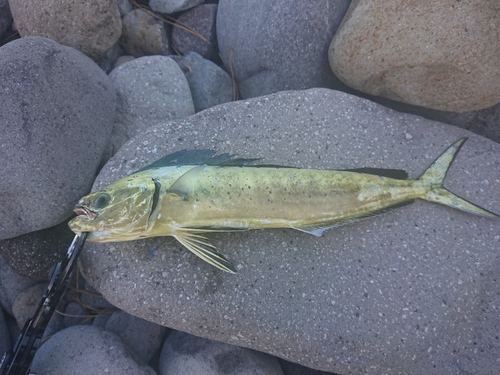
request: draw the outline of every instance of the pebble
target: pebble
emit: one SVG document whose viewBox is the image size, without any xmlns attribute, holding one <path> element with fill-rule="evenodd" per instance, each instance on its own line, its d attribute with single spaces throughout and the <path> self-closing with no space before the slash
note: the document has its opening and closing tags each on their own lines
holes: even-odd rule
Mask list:
<svg viewBox="0 0 500 375">
<path fill-rule="evenodd" d="M 181 332 L 173 331 L 166 340 L 160 356 L 160 375 L 181 375 L 185 374 L 196 375 L 217 375 L 221 374 L 230 375 L 283 375 L 283 372 L 276 358 L 263 353 L 194 336 Z"/>
<path fill-rule="evenodd" d="M 62 2 L 58 0 L 9 0 L 11 10 L 17 29 L 22 37 L 39 36 L 49 38 L 63 45 L 72 47 L 94 59 L 101 57 L 106 53 L 119 38 L 121 31 L 121 20 L 116 0 L 103 0 L 89 3 L 78 0 L 66 0 Z"/>
<path fill-rule="evenodd" d="M 38 375 L 81 375 L 98 374 L 121 375 L 156 375 L 155 371 L 135 357 L 116 335 L 93 326 L 74 326 L 60 331 L 42 345 L 34 357 L 31 370 Z"/>
<path fill-rule="evenodd" d="M 135 9 L 128 13 L 123 19 L 123 27 L 120 42 L 125 52 L 130 55 L 137 57 L 149 55 L 168 55 L 170 50 L 169 45 L 169 38 L 165 24 L 158 16 L 151 12 L 147 12 L 141 9 Z"/>
<path fill-rule="evenodd" d="M 172 43 L 174 48 L 180 55 L 184 55 L 189 52 L 195 52 L 207 59 L 212 60 L 219 60 L 216 30 L 216 24 L 217 4 L 202 4 L 183 13 L 178 17 L 177 21 L 172 30 Z M 186 30 L 185 27 L 188 27 L 191 31 Z M 200 35 L 195 35 L 193 30 Z"/>
<path fill-rule="evenodd" d="M 47 289 L 48 282 L 36 284 L 25 289 L 17 295 L 13 303 L 12 308 L 12 313 L 16 320 L 19 328 L 23 328 L 24 325 L 27 320 L 32 317 L 44 293 Z"/>
<path fill-rule="evenodd" d="M 233 100 L 233 83 L 229 74 L 211 61 L 204 58 L 195 52 L 190 52 L 181 57 L 172 57 L 179 65 L 186 77 L 190 87 L 195 110 L 197 112 L 204 110 L 223 103 L 229 102 Z"/>
<path fill-rule="evenodd" d="M 122 342 L 132 349 L 135 354 L 145 363 L 149 362 L 153 356 L 160 348 L 165 338 L 167 332 L 166 328 L 142 319 L 138 318 L 123 311 L 117 311 L 110 316 L 105 326 L 105 329 L 116 334 L 121 338 Z"/>
<path fill-rule="evenodd" d="M 36 281 L 22 276 L 14 272 L 14 271 L 0 254 L 0 305 L 6 313 L 12 316 L 13 314 L 12 307 L 19 294 L 24 290 L 36 284 Z"/>
<path fill-rule="evenodd" d="M 399 0 L 376 2 L 360 0 L 353 3 L 341 27 L 333 38 L 329 51 L 330 64 L 335 74 L 346 84 L 359 91 L 415 105 L 446 111 L 462 112 L 484 109 L 500 102 L 500 40 L 497 36 L 500 31 L 500 8 L 496 0 L 485 0 L 480 8 L 469 2 L 453 1 L 436 2 L 428 0 L 416 2 L 402 6 Z"/>
<path fill-rule="evenodd" d="M 169 14 L 178 12 L 186 10 L 194 7 L 203 3 L 205 0 L 150 0 L 149 5 L 151 9 L 157 12 Z"/>
</svg>

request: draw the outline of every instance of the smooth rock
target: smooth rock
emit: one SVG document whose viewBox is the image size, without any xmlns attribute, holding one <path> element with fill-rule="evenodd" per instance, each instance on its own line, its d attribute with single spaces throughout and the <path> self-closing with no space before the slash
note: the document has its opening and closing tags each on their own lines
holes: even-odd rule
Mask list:
<svg viewBox="0 0 500 375">
<path fill-rule="evenodd" d="M 192 8 L 204 2 L 204 0 L 149 0 L 149 5 L 151 9 L 158 12 L 163 13 L 169 14 L 178 12 Z"/>
<path fill-rule="evenodd" d="M 115 68 L 127 62 L 131 61 L 135 59 L 135 57 L 131 55 L 123 55 L 119 57 L 118 57 L 115 63 L 114 68 Z"/>
<path fill-rule="evenodd" d="M 8 0 L 0 0 L 0 36 L 11 26 L 12 22 L 12 16 L 9 5 Z"/>
<path fill-rule="evenodd" d="M 0 306 L 0 351 L 1 355 L 9 350 L 10 350 L 11 346 L 10 338 L 7 324 L 4 315 L 3 309 Z"/>
<path fill-rule="evenodd" d="M 193 336 L 183 332 L 173 331 L 166 340 L 160 356 L 160 375 L 181 375 L 185 374 L 196 375 L 217 375 L 221 374 L 230 375 L 283 375 L 283 373 L 277 359 L 264 353 L 257 352 L 252 350 L 222 343 L 215 341 Z"/>
<path fill-rule="evenodd" d="M 74 233 L 68 228 L 67 221 L 53 227 L 30 233 L 17 237 L 0 241 L 0 253 L 15 272 L 31 279 L 43 281 L 48 280 L 52 267 L 63 258 L 74 237 Z"/>
<path fill-rule="evenodd" d="M 163 21 L 150 12 L 147 12 L 141 9 L 135 9 L 127 14 L 123 19 L 123 26 L 120 41 L 125 53 L 137 57 L 148 55 L 169 55 L 169 44 L 167 30 Z"/>
<path fill-rule="evenodd" d="M 32 317 L 38 305 L 41 300 L 44 293 L 47 289 L 48 283 L 44 282 L 45 283 L 39 283 L 29 287 L 21 292 L 16 298 L 13 303 L 12 310 L 13 315 L 17 322 L 18 327 L 22 329 L 26 321 Z"/>
<path fill-rule="evenodd" d="M 98 375 L 102 374 L 117 375 L 156 375 L 155 371 L 150 367 L 144 364 L 138 363 L 116 335 L 92 326 L 74 326 L 59 332 L 43 344 L 34 357 L 31 371 L 39 375 Z"/>
<path fill-rule="evenodd" d="M 2 207 L 0 214 L 0 239 L 10 238 L 56 225 L 70 217 L 75 203 L 90 189 L 110 134 L 115 114 L 115 91 L 109 79 L 92 60 L 74 49 L 62 46 L 49 39 L 38 37 L 20 38 L 0 48 L 0 122 L 2 126 L 2 140 L 0 155 L 3 165 L 0 171 L 0 200 Z"/>
<path fill-rule="evenodd" d="M 15 300 L 22 291 L 36 284 L 36 281 L 17 274 L 8 264 L 0 254 L 0 304 L 7 314 L 13 315 L 12 308 Z"/>
<path fill-rule="evenodd" d="M 356 0 L 351 3 L 348 13 L 330 45 L 329 57 L 332 70 L 344 83 L 360 91 L 415 105 L 447 111 L 465 112 L 478 110 L 500 103 L 500 40 L 498 36 L 500 29 L 500 3 L 495 0 L 485 0 L 479 8 L 474 3 L 449 0 L 438 2 L 427 0 L 402 5 L 400 1 L 375 2 L 367 0 Z"/>
<path fill-rule="evenodd" d="M 255 97 L 285 90 L 297 90 L 317 87 L 338 88 L 341 83 L 334 77 L 329 66 L 327 57 L 328 47 L 346 11 L 350 1 L 346 0 L 331 1 L 325 0 L 310 2 L 293 2 L 286 0 L 279 0 L 252 2 L 244 2 L 237 0 L 221 0 L 218 7 L 217 18 L 217 34 L 219 49 L 228 71 L 233 70 L 242 98 Z"/>
<path fill-rule="evenodd" d="M 120 37 L 121 29 L 121 20 L 116 0 L 102 0 L 95 2 L 83 2 L 79 0 L 9 0 L 12 14 L 21 37 L 34 36 L 41 36 L 52 39 L 61 44 L 75 48 L 90 57 L 95 59 L 104 55 Z"/>
<path fill-rule="evenodd" d="M 184 55 L 189 52 L 195 52 L 207 59 L 212 60 L 219 59 L 219 52 L 217 43 L 216 26 L 217 4 L 202 4 L 181 14 L 178 18 L 172 30 L 172 43 L 175 50 Z M 191 32 L 194 31 L 203 37 L 203 39 Z M 186 30 L 185 27 L 188 27 L 191 31 Z"/>
<path fill-rule="evenodd" d="M 211 61 L 206 59 L 194 52 L 190 52 L 182 57 L 173 57 L 184 73 L 190 86 L 195 111 L 198 112 L 216 105 L 232 101 L 233 99 L 233 83 L 229 74 Z"/>
<path fill-rule="evenodd" d="M 495 282 L 500 276 L 500 225 L 498 221 L 478 217 L 436 204 L 420 201 L 376 217 L 327 231 L 320 238 L 292 230 L 269 230 L 207 235 L 220 252 L 235 264 L 238 273 L 233 275 L 217 270 L 185 249 L 171 237 L 107 244 L 87 243 L 80 260 L 84 277 L 112 303 L 123 310 L 150 321 L 199 336 L 261 351 L 316 369 L 339 373 L 430 374 L 454 374 L 467 371 L 492 375 L 498 370 L 499 347 L 498 337 L 490 333 L 500 331 L 500 284 Z M 183 120 L 171 121 L 151 128 L 123 146 L 102 170 L 94 186 L 96 190 L 168 154 L 180 149 L 207 148 L 251 158 L 262 157 L 261 163 L 306 167 L 343 169 L 364 167 L 405 169 L 415 179 L 453 142 L 464 136 L 470 137 L 458 155 L 445 180 L 445 186 L 453 192 L 492 211 L 500 212 L 500 145 L 456 127 L 393 111 L 375 103 L 343 93 L 324 89 L 279 93 L 265 97 L 219 105 Z"/>
<path fill-rule="evenodd" d="M 129 138 L 141 133 L 151 126 L 167 120 L 183 118 L 194 114 L 194 106 L 188 82 L 178 65 L 171 58 L 164 56 L 146 56 L 121 65 L 112 71 L 109 76 L 115 86 L 118 96 L 117 115 L 116 126 L 124 127 L 126 134 Z M 121 146 L 117 144 L 116 151 Z"/>
<path fill-rule="evenodd" d="M 122 18 L 131 11 L 133 10 L 133 7 L 129 0 L 117 0 L 117 4 L 120 14 Z"/>
<path fill-rule="evenodd" d="M 165 327 L 160 326 L 129 314 L 123 311 L 117 311 L 111 315 L 106 324 L 105 329 L 116 334 L 121 338 L 122 342 L 128 346 L 144 363 L 148 363 L 156 352 L 160 349 L 167 331 Z"/>
<path fill-rule="evenodd" d="M 70 302 L 66 307 L 64 311 L 64 315 L 63 319 L 65 328 L 78 325 L 89 324 L 91 316 L 88 313 L 82 306 L 80 303 L 74 302 Z"/>
</svg>

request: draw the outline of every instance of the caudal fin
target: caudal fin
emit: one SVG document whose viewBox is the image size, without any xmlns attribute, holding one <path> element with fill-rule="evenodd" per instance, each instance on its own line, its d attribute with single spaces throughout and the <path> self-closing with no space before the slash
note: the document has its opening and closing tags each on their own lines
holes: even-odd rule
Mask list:
<svg viewBox="0 0 500 375">
<path fill-rule="evenodd" d="M 429 190 L 426 196 L 421 198 L 426 200 L 442 204 L 470 213 L 481 216 L 491 218 L 500 218 L 500 216 L 494 213 L 484 209 L 465 200 L 452 193 L 443 187 L 443 183 L 447 172 L 453 160 L 464 143 L 469 138 L 462 138 L 449 147 L 446 151 L 445 150 L 424 173 L 418 180 L 419 180 L 430 185 Z"/>
</svg>

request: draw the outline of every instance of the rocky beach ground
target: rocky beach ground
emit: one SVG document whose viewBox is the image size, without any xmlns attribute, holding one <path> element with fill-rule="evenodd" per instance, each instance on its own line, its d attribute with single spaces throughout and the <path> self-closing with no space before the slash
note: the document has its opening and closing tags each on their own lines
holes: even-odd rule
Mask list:
<svg viewBox="0 0 500 375">
<path fill-rule="evenodd" d="M 84 195 L 129 174 L 174 151 L 198 148 L 262 159 L 264 163 L 323 169 L 382 168 L 403 169 L 417 179 L 441 152 L 459 138 L 469 137 L 445 179 L 447 189 L 489 210 L 500 213 L 500 23 L 500 5 L 493 0 L 475 6 L 463 1 L 422 2 L 320 1 L 315 2 L 203 0 L 98 1 L 0 0 L 0 160 L 0 326 L 0 354 L 9 349 L 46 289 L 49 269 L 65 252 L 74 235 L 66 228 L 76 202 Z M 271 230 L 209 235 L 218 250 L 233 262 L 238 272 L 234 275 L 217 270 L 184 249 L 170 237 L 119 243 L 87 243 L 80 258 L 78 274 L 46 330 L 44 343 L 34 358 L 32 372 L 40 374 L 410 374 L 496 374 L 500 361 L 500 223 L 420 200 L 413 204 L 367 220 L 327 231 L 321 238 L 291 230 Z"/>
</svg>

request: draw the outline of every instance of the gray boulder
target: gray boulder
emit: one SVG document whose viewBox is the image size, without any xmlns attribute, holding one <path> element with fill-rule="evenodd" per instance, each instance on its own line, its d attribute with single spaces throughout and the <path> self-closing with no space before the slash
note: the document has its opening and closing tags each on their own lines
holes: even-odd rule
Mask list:
<svg viewBox="0 0 500 375">
<path fill-rule="evenodd" d="M 166 328 L 142 319 L 138 318 L 123 311 L 117 311 L 106 321 L 105 329 L 116 334 L 121 338 L 122 342 L 128 346 L 144 363 L 148 363 L 156 352 L 160 349 L 162 342 L 167 331 Z"/>
<path fill-rule="evenodd" d="M 0 122 L 2 129 L 2 145 L 0 155 L 3 165 L 0 171 L 0 200 L 2 207 L 0 214 L 0 239 L 10 238 L 56 225 L 69 217 L 76 201 L 90 189 L 111 131 L 115 112 L 115 91 L 108 78 L 93 61 L 73 48 L 65 47 L 49 39 L 38 37 L 20 38 L 0 48 Z"/>
<path fill-rule="evenodd" d="M 120 36 L 121 32 L 121 19 L 116 0 L 102 0 L 95 2 L 83 2 L 79 0 L 8 0 L 17 29 L 22 37 L 33 36 L 41 36 L 52 39 L 63 45 L 72 47 L 94 59 L 101 57 L 110 49 Z"/>
<path fill-rule="evenodd" d="M 327 57 L 328 47 L 349 5 L 350 0 L 302 2 L 283 0 L 257 1 L 220 0 L 217 15 L 217 34 L 219 50 L 228 69 L 232 67 L 242 98 L 249 98 L 285 90 L 296 90 L 317 87 L 335 88 L 341 83 L 334 77 L 329 66 Z"/>
<path fill-rule="evenodd" d="M 210 60 L 219 59 L 216 31 L 216 24 L 217 4 L 202 4 L 181 14 L 178 18 L 172 30 L 172 43 L 178 53 L 184 55 L 189 52 L 195 52 Z M 199 34 L 195 35 L 192 30 Z M 190 30 L 186 30 L 187 26 Z"/>
<path fill-rule="evenodd" d="M 332 70 L 344 83 L 360 91 L 411 104 L 447 111 L 475 111 L 500 103 L 500 40 L 497 36 L 500 32 L 500 8 L 497 0 L 482 1 L 480 8 L 475 3 L 446 1 L 438 2 L 430 0 L 411 2 L 402 6 L 399 0 L 379 2 L 367 0 L 353 1 L 345 18 L 330 46 L 329 57 Z"/>
<path fill-rule="evenodd" d="M 499 307 L 500 279 L 500 223 L 427 202 L 417 201 L 411 205 L 363 221 L 327 231 L 319 238 L 292 230 L 268 230 L 208 235 L 218 250 L 234 262 L 239 273 L 231 275 L 218 270 L 193 255 L 170 237 L 119 243 L 87 244 L 80 260 L 85 278 L 113 304 L 134 315 L 188 333 L 269 353 L 312 368 L 340 373 L 430 374 L 453 374 L 463 372 L 494 374 L 498 368 L 499 348 L 496 336 L 490 333 L 500 331 Z M 343 93 L 324 89 L 284 92 L 250 100 L 223 104 L 182 120 L 168 122 L 149 129 L 124 146 L 103 169 L 94 186 L 95 190 L 146 165 L 164 155 L 180 149 L 209 148 L 246 157 L 263 157 L 262 163 L 337 169 L 371 167 L 404 169 L 415 179 L 453 142 L 464 136 L 470 137 L 458 155 L 446 178 L 445 186 L 457 194 L 495 212 L 500 212 L 500 145 L 462 129 L 391 110 L 372 102 Z"/>
<path fill-rule="evenodd" d="M 170 57 L 162 56 L 145 56 L 120 65 L 111 72 L 109 76 L 115 87 L 118 95 L 117 115 L 115 127 L 121 128 L 128 138 L 132 137 L 143 132 L 150 127 L 164 121 L 186 117 L 194 114 L 194 107 L 188 82 L 178 65 Z M 116 144 L 115 151 L 122 145 Z"/>
<path fill-rule="evenodd" d="M 231 78 L 228 73 L 211 61 L 206 59 L 194 52 L 190 52 L 182 57 L 173 57 L 184 73 L 190 86 L 195 111 L 198 112 L 216 105 L 232 101 L 233 99 L 233 83 Z"/>
<path fill-rule="evenodd" d="M 181 375 L 185 374 L 196 375 L 283 375 L 283 372 L 277 359 L 264 353 L 257 352 L 252 350 L 222 343 L 215 341 L 193 336 L 183 332 L 173 331 L 166 340 L 161 353 L 159 362 L 160 370 L 160 375 Z"/>
<path fill-rule="evenodd" d="M 135 358 L 127 349 L 116 335 L 93 326 L 73 326 L 57 333 L 42 345 L 34 357 L 31 371 L 39 375 L 97 375 L 101 374 L 118 375 L 156 375 L 155 371 L 147 365 L 137 362 Z"/>
</svg>

